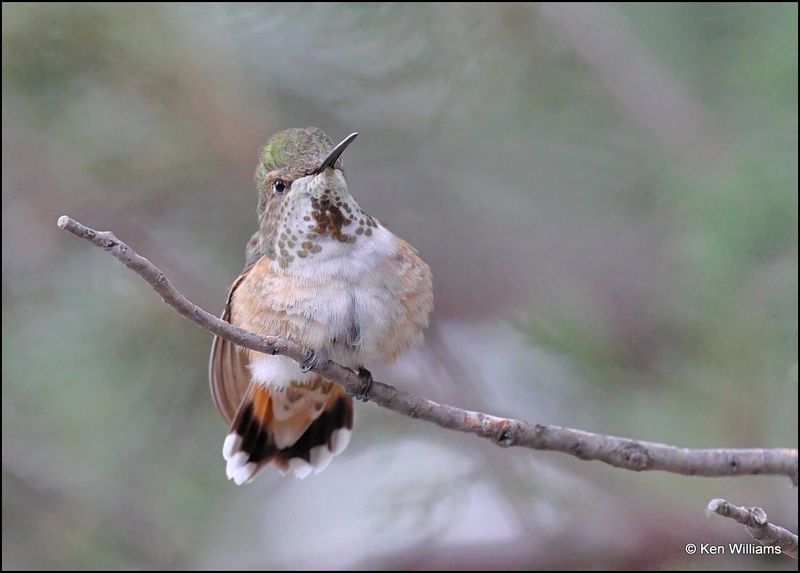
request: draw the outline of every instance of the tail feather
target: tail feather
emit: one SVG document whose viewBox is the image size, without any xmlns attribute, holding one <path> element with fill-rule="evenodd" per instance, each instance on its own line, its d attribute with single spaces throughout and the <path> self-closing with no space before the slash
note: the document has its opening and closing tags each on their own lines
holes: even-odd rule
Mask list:
<svg viewBox="0 0 800 573">
<path fill-rule="evenodd" d="M 292 385 L 285 389 L 274 389 L 255 382 L 251 383 L 233 420 L 223 446 L 223 456 L 226 461 L 226 474 L 238 485 L 251 481 L 265 465 L 272 463 L 283 473 L 291 472 L 301 479 L 313 472 L 318 473 L 327 467 L 334 456 L 342 452 L 347 445 L 353 422 L 352 399 L 337 386 L 324 381 L 314 385 Z M 286 415 L 287 410 L 291 410 L 291 415 Z M 280 411 L 281 417 L 275 415 Z"/>
<path fill-rule="evenodd" d="M 353 422 L 352 399 L 341 392 L 319 416 L 293 445 L 285 449 L 279 451 L 276 465 L 283 470 L 294 459 L 301 459 L 310 464 L 315 474 L 326 468 L 335 455 L 344 450 L 341 437 L 334 441 L 334 437 L 345 431 L 349 437 Z M 334 445 L 340 446 L 335 449 Z"/>
</svg>

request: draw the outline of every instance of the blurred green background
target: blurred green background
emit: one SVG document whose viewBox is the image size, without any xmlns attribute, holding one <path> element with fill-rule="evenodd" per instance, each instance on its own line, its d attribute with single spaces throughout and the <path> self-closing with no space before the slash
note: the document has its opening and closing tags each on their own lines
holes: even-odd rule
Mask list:
<svg viewBox="0 0 800 573">
<path fill-rule="evenodd" d="M 772 519 L 797 532 L 797 489 L 780 477 L 713 479 L 632 473 L 555 454 L 497 448 L 489 443 L 359 403 L 353 444 L 326 472 L 301 482 L 266 471 L 251 485 L 239 489 L 226 480 L 220 450 L 226 427 L 209 400 L 206 370 L 210 336 L 169 310 L 143 282 L 102 251 L 57 230 L 60 213 L 114 233 L 161 267 L 187 297 L 217 313 L 243 263 L 243 246 L 256 226 L 253 176 L 258 148 L 272 132 L 289 127 L 317 125 L 337 140 L 356 129 L 362 135 L 343 158 L 351 190 L 364 208 L 417 247 L 434 272 L 436 311 L 425 344 L 393 366 L 372 368 L 376 376 L 434 399 L 500 415 L 694 447 L 798 447 L 798 12 L 796 4 L 380 5 L 124 5 L 2 4 L 2 360 L 2 566 L 6 568 L 674 568 L 796 569 L 790 558 L 687 557 L 685 543 L 748 541 L 741 525 L 702 514 L 710 497 L 764 507 Z"/>
</svg>

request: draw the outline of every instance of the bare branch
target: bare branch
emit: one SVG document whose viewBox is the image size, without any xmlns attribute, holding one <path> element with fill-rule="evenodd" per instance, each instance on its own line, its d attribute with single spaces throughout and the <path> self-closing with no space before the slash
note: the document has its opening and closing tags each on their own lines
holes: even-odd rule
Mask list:
<svg viewBox="0 0 800 573">
<path fill-rule="evenodd" d="M 405 415 L 435 423 L 441 427 L 482 436 L 503 447 L 516 446 L 560 452 L 585 460 L 598 460 L 613 466 L 634 471 L 658 470 L 682 475 L 715 477 L 766 474 L 789 476 L 797 485 L 798 473 L 798 449 L 729 449 L 725 448 L 693 449 L 592 433 L 574 429 L 538 424 L 466 410 L 435 402 L 384 383 L 375 381 L 372 392 L 372 402 Z M 165 302 L 183 316 L 210 332 L 244 347 L 269 354 L 280 354 L 299 362 L 305 358 L 306 349 L 291 341 L 274 337 L 264 337 L 232 325 L 212 315 L 195 305 L 173 287 L 164 274 L 147 259 L 141 256 L 111 233 L 95 231 L 66 216 L 58 219 L 59 227 L 106 250 L 149 283 Z M 362 384 L 356 373 L 336 363 L 330 362 L 314 369 L 322 376 L 342 386 L 351 394 L 355 394 Z"/>
<path fill-rule="evenodd" d="M 794 559 L 798 559 L 798 536 L 780 526 L 774 525 L 768 521 L 766 512 L 762 508 L 756 507 L 744 507 L 733 505 L 723 499 L 717 498 L 710 501 L 706 510 L 707 515 L 716 514 L 733 519 L 744 525 L 751 537 L 766 546 L 776 546 L 781 548 L 782 553 Z"/>
</svg>

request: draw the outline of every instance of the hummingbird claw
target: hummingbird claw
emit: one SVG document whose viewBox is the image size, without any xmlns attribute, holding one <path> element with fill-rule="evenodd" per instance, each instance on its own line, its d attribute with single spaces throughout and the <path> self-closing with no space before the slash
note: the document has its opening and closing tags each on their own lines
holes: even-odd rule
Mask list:
<svg viewBox="0 0 800 573">
<path fill-rule="evenodd" d="M 316 352 L 312 349 L 308 349 L 305 358 L 301 364 L 301 370 L 305 373 L 310 371 L 318 367 L 326 365 L 329 360 L 326 354 L 322 352 Z"/>
<path fill-rule="evenodd" d="M 362 382 L 362 385 L 356 393 L 354 397 L 358 400 L 362 401 L 366 403 L 371 399 L 373 384 L 373 379 L 370 371 L 360 366 L 358 373 L 359 378 Z"/>
</svg>

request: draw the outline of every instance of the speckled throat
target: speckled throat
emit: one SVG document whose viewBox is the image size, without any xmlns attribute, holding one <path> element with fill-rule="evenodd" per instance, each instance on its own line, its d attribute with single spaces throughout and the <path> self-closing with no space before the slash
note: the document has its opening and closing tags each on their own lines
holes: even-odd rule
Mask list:
<svg viewBox="0 0 800 573">
<path fill-rule="evenodd" d="M 291 189 L 284 198 L 268 202 L 260 222 L 261 252 L 285 270 L 298 261 L 304 263 L 344 255 L 348 246 L 354 246 L 356 242 L 369 240 L 379 223 L 362 209 L 349 192 L 342 172 L 337 169 L 326 169 L 323 173 L 301 177 L 292 182 Z"/>
</svg>

